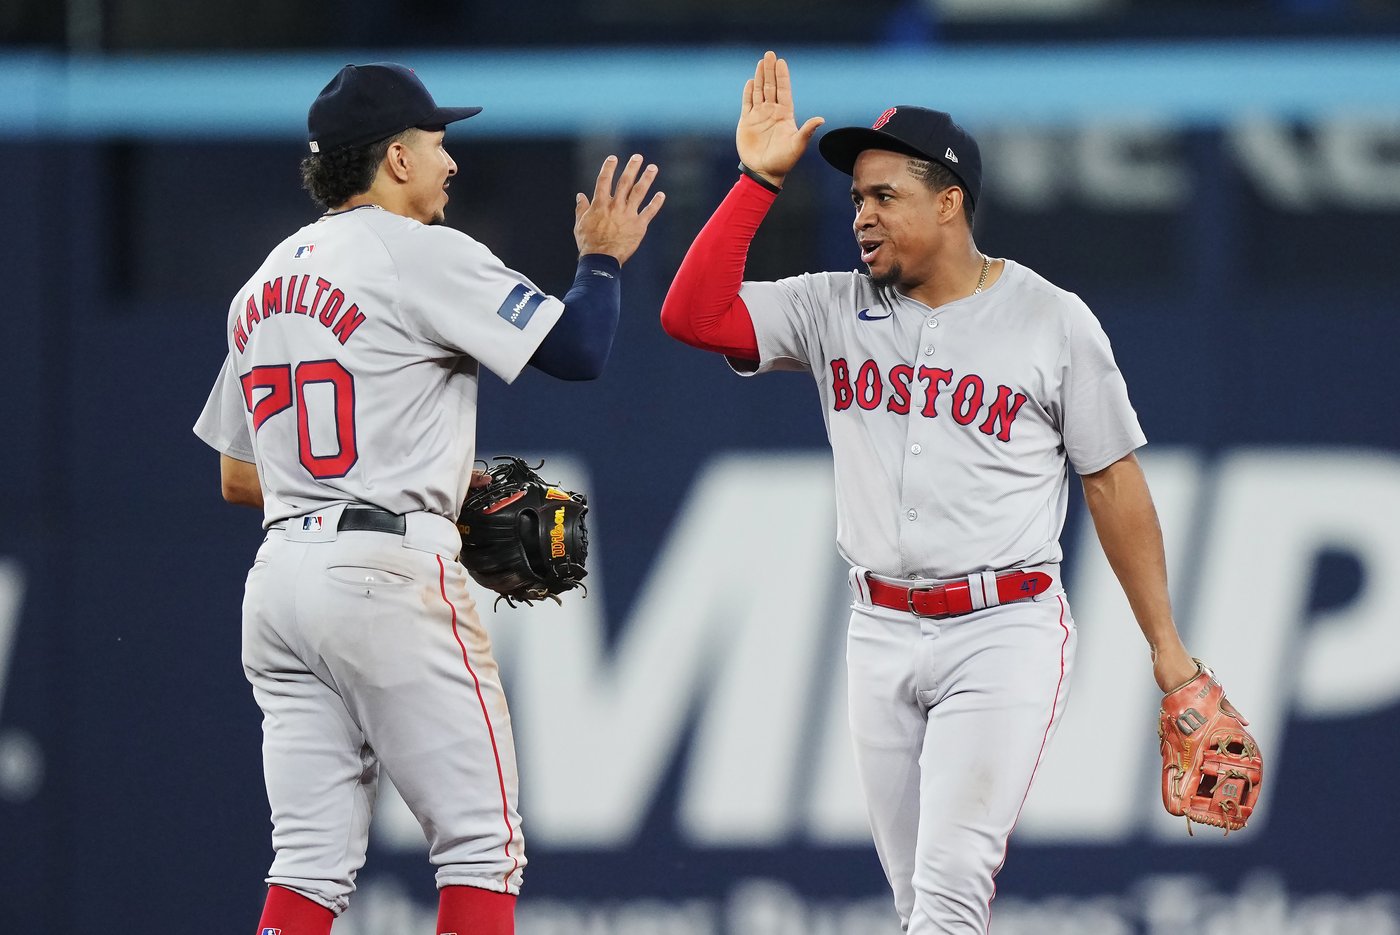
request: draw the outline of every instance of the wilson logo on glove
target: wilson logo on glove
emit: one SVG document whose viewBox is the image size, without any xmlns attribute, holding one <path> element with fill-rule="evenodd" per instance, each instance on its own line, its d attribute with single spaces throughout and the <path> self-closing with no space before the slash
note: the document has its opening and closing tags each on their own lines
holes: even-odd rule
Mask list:
<svg viewBox="0 0 1400 935">
<path fill-rule="evenodd" d="M 1255 739 L 1244 729 L 1248 722 L 1228 700 L 1212 671 L 1197 660 L 1198 674 L 1163 698 L 1158 727 L 1163 765 L 1163 803 L 1170 814 L 1187 817 L 1188 833 L 1192 833 L 1192 821 L 1222 828 L 1227 832 L 1244 828 L 1257 801 L 1262 780 L 1263 758 Z"/>
<path fill-rule="evenodd" d="M 561 507 L 555 511 L 555 524 L 550 531 L 551 553 L 551 558 L 560 558 L 566 554 L 565 537 L 566 533 L 565 524 L 565 509 Z"/>
</svg>

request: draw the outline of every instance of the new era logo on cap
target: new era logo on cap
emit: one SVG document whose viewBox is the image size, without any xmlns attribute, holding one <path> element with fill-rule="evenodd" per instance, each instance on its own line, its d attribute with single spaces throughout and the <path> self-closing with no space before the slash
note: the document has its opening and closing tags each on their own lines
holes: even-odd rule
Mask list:
<svg viewBox="0 0 1400 935">
<path fill-rule="evenodd" d="M 956 164 L 959 161 L 957 157 L 951 147 L 947 149 L 944 158 Z"/>
</svg>

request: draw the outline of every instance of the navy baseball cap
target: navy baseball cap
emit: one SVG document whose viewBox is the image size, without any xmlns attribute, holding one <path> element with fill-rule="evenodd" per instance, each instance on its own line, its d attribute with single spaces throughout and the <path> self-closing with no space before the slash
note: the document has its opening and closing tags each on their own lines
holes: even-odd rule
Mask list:
<svg viewBox="0 0 1400 935">
<path fill-rule="evenodd" d="M 321 153 L 368 144 L 387 138 L 413 127 L 437 128 L 479 114 L 481 107 L 439 107 L 421 81 L 411 69 L 396 63 L 383 62 L 360 65 L 348 64 L 325 86 L 311 106 L 308 115 L 308 140 L 311 153 Z"/>
<path fill-rule="evenodd" d="M 848 127 L 835 129 L 825 134 L 819 141 L 819 150 L 828 163 L 847 174 L 852 174 L 858 154 L 868 149 L 880 149 L 904 153 L 940 163 L 950 170 L 960 181 L 970 202 L 975 205 L 980 194 L 982 168 L 979 148 L 972 136 L 954 121 L 948 113 L 910 105 L 897 105 L 884 111 L 870 128 Z"/>
</svg>

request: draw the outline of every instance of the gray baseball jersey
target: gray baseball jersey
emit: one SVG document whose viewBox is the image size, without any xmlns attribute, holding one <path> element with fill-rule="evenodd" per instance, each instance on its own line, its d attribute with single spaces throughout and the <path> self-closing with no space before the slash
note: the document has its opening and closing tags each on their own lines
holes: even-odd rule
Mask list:
<svg viewBox="0 0 1400 935">
<path fill-rule="evenodd" d="M 466 494 L 474 453 L 479 364 L 510 383 L 520 372 L 564 309 L 562 303 L 501 263 L 486 247 L 452 228 L 425 225 L 370 205 L 319 219 L 280 243 L 232 301 L 228 318 L 229 355 L 194 431 L 212 447 L 242 461 L 256 461 L 264 490 L 266 525 L 335 503 L 358 502 L 401 514 L 422 510 L 455 519 Z"/>
<path fill-rule="evenodd" d="M 1146 442 L 1104 332 L 1084 302 L 1009 259 L 1000 277 L 985 291 L 933 309 L 891 289 L 880 295 L 865 275 L 853 272 L 808 274 L 772 282 L 745 282 L 740 292 L 754 323 L 761 359 L 754 372 L 810 369 L 822 394 L 823 414 L 834 456 L 839 548 L 845 560 L 887 576 L 946 579 L 981 571 L 1058 562 L 1067 502 L 1066 460 L 1080 473 L 1097 472 Z"/>
<path fill-rule="evenodd" d="M 851 736 L 875 842 L 904 928 L 910 934 L 987 931 L 996 872 L 1039 765 L 1064 710 L 1076 656 L 1077 630 L 1057 573 L 1068 488 L 1067 463 L 1083 474 L 1107 467 L 1145 442 L 1105 334 L 1083 302 L 1009 259 L 998 279 L 982 292 L 933 308 L 888 289 L 883 296 L 858 272 L 805 275 L 770 283 L 745 282 L 740 293 L 753 319 L 761 359 L 752 372 L 809 369 L 817 380 L 835 463 L 839 548 L 851 567 L 852 608 L 847 649 Z M 875 601 L 874 591 L 895 581 L 918 589 L 960 577 L 974 612 L 941 620 Z M 995 571 L 1030 568 L 1043 582 L 1031 597 L 1001 604 Z"/>
<path fill-rule="evenodd" d="M 511 723 L 488 635 L 480 623 L 466 571 L 457 559 L 461 544 L 455 521 L 471 480 L 480 364 L 510 383 L 520 373 L 564 308 L 465 234 L 367 206 L 323 217 L 280 243 L 234 298 L 227 317 L 228 356 L 195 430 L 212 448 L 259 468 L 268 534 L 248 575 L 243 606 L 243 664 L 264 716 L 263 758 L 276 853 L 267 880 L 338 913 L 346 907 L 364 856 L 381 762 L 425 830 L 438 884 L 518 893 L 525 861 Z M 394 514 L 388 528 L 359 525 L 367 506 Z"/>
</svg>

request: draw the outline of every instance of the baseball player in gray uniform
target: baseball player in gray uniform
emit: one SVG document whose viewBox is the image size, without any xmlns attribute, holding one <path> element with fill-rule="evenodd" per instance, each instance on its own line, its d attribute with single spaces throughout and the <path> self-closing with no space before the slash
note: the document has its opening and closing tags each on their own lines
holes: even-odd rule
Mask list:
<svg viewBox="0 0 1400 935">
<path fill-rule="evenodd" d="M 1177 635 L 1167 594 L 1164 555 L 1154 507 L 1134 451 L 1145 442 L 1108 341 L 1086 304 L 1018 263 L 981 253 L 972 236 L 973 210 L 981 194 L 978 144 L 944 112 L 902 105 L 883 110 L 872 126 L 829 131 L 819 142 L 824 159 L 853 178 L 854 234 L 866 271 L 803 275 L 774 282 L 742 281 L 748 243 L 823 119 L 795 123 L 788 66 L 769 51 L 744 89 L 737 139 L 741 177 L 689 249 L 662 308 L 662 327 L 687 344 L 724 354 L 739 374 L 807 370 L 816 380 L 834 459 L 839 551 L 849 563 L 852 604 L 847 647 L 851 729 L 874 838 L 904 929 L 911 933 L 984 933 L 1007 842 L 1066 703 L 1075 658 L 1075 624 L 1061 582 L 1059 537 L 1066 514 L 1069 465 L 1080 475 L 1098 534 L 1150 646 L 1155 678 L 1165 692 L 1195 675 L 1196 667 Z"/>
<path fill-rule="evenodd" d="M 194 431 L 220 453 L 224 498 L 263 509 L 267 534 L 247 578 L 243 612 L 243 665 L 264 716 L 264 765 L 275 852 L 260 930 L 264 935 L 323 935 L 345 908 L 364 859 L 379 770 L 384 768 L 424 828 L 441 898 L 437 933 L 513 933 L 514 903 L 525 863 L 511 726 L 499 675 L 462 566 L 456 517 L 473 478 L 478 382 L 481 365 L 511 383 L 527 364 L 564 379 L 595 379 L 608 357 L 619 314 L 621 265 L 634 253 L 662 202 L 661 193 L 642 205 L 658 171 L 635 155 L 619 173 L 615 157 L 605 159 L 592 196 L 577 195 L 575 235 L 581 257 L 573 286 L 561 302 L 506 266 L 478 241 L 441 224 L 456 165 L 442 145 L 446 125 L 476 115 L 478 107 L 439 107 L 412 70 L 389 62 L 345 67 L 312 103 L 303 181 L 327 213 L 280 242 L 233 299 L 226 322 L 228 356 Z"/>
</svg>

